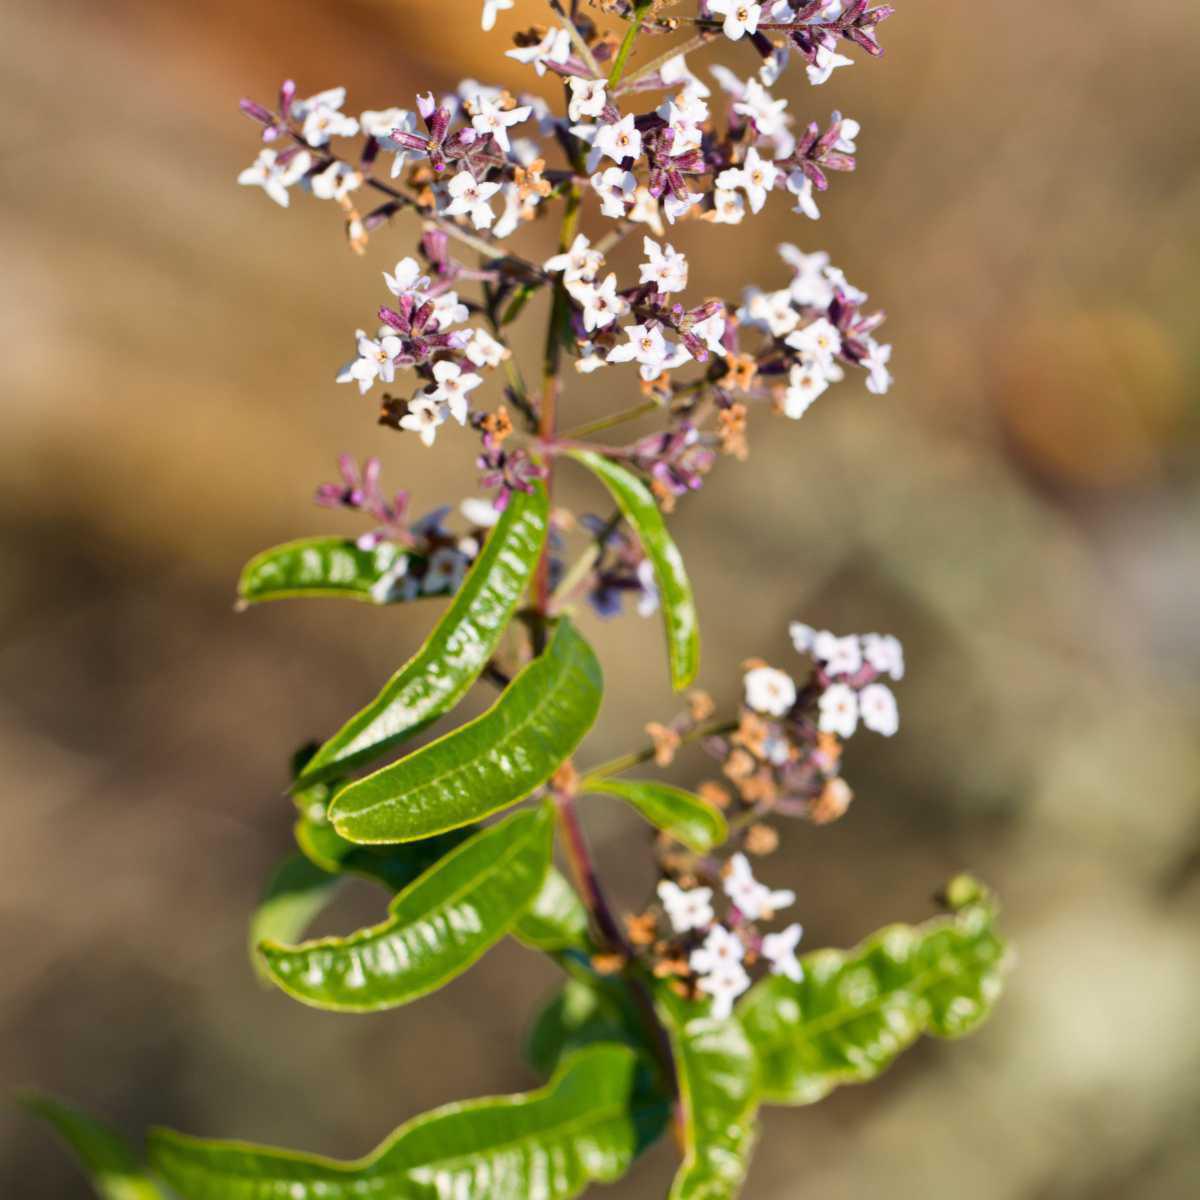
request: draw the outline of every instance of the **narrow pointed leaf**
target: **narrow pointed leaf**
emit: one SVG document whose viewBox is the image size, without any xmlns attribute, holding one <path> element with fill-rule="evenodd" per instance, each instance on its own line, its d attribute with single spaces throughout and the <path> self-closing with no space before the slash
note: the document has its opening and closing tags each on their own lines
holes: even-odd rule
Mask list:
<svg viewBox="0 0 1200 1200">
<path fill-rule="evenodd" d="M 242 572 L 238 587 L 239 601 L 244 604 L 299 597 L 343 597 L 374 604 L 387 604 L 410 598 L 402 584 L 413 557 L 403 548 L 387 541 L 371 549 L 363 549 L 350 539 L 335 537 L 312 537 L 293 541 L 263 551 L 248 562 Z M 451 590 L 448 584 L 438 592 L 420 592 L 424 595 L 449 594 Z"/>
<path fill-rule="evenodd" d="M 491 708 L 478 718 L 338 792 L 329 806 L 329 818 L 340 835 L 358 843 L 394 843 L 428 837 L 477 820 L 516 803 L 544 783 L 573 751 L 597 717 L 603 682 L 599 665 L 589 646 L 565 618 L 559 622 L 546 652 L 523 669 Z"/>
<path fill-rule="evenodd" d="M 548 502 L 545 488 L 538 484 L 532 493 L 515 492 L 441 621 L 414 657 L 391 678 L 377 697 L 318 750 L 302 770 L 296 786 L 302 787 L 375 758 L 452 708 L 479 676 L 494 651 L 534 571 L 547 532 Z"/>
<path fill-rule="evenodd" d="M 294 855 L 283 862 L 270 880 L 264 895 L 251 919 L 249 935 L 251 961 L 255 969 L 266 982 L 271 982 L 257 948 L 263 941 L 294 942 L 302 936 L 313 920 L 333 898 L 342 882 L 338 876 L 330 874 L 301 855 Z"/>
<path fill-rule="evenodd" d="M 529 909 L 519 917 L 512 931 L 520 941 L 534 949 L 551 952 L 574 948 L 583 949 L 587 944 L 588 921 L 587 912 L 577 892 L 558 870 L 552 867 L 547 874 L 541 890 Z"/>
<path fill-rule="evenodd" d="M 48 1121 L 73 1151 L 96 1194 L 102 1200 L 166 1200 L 165 1194 L 147 1173 L 136 1155 L 120 1137 L 105 1125 L 50 1097 L 35 1095 L 21 1098 L 28 1111 Z"/>
<path fill-rule="evenodd" d="M 507 932 L 540 892 L 550 863 L 553 817 L 548 807 L 522 811 L 477 834 L 447 855 L 394 898 L 386 921 L 343 938 L 324 938 L 292 947 L 267 941 L 259 948 L 271 977 L 285 991 L 308 1005 L 337 1011 L 366 1012 L 402 1005 L 435 990 L 467 969 Z"/>
<path fill-rule="evenodd" d="M 710 1003 L 684 1000 L 664 985 L 658 989 L 658 1009 L 672 1041 L 684 1120 L 684 1160 L 673 1182 L 669 1200 L 730 1200 L 737 1196 L 745 1177 L 756 1134 L 755 1114 L 758 1106 L 755 1053 L 739 1022 L 733 1018 L 718 1020 L 709 1015 Z"/>
<path fill-rule="evenodd" d="M 161 1129 L 150 1133 L 150 1159 L 159 1173 L 188 1200 L 348 1200 L 365 1196 L 383 1200 L 571 1200 L 593 1182 L 613 1182 L 626 1172 L 638 1148 L 641 1115 L 632 1103 L 636 1056 L 628 1047 L 611 1045 L 588 1048 L 566 1061 L 547 1087 L 530 1093 L 450 1104 L 407 1122 L 366 1158 L 349 1162 L 235 1142 L 201 1140 Z"/>
<path fill-rule="evenodd" d="M 660 782 L 628 780 L 601 776 L 585 778 L 580 786 L 580 791 L 606 794 L 623 799 L 650 823 L 698 853 L 705 853 L 725 841 L 728 836 L 727 822 L 721 812 L 695 794 Z"/>
<path fill-rule="evenodd" d="M 675 690 L 683 690 L 694 680 L 699 664 L 699 630 L 692 589 L 678 549 L 668 533 L 661 513 L 650 490 L 627 469 L 596 453 L 589 451 L 571 451 L 571 456 L 593 472 L 606 486 L 626 519 L 636 532 L 643 548 L 653 567 L 658 586 L 667 642 L 672 683 Z"/>
<path fill-rule="evenodd" d="M 764 1100 L 782 1104 L 807 1104 L 820 1100 L 838 1085 L 872 1080 L 922 1034 L 950 1038 L 967 1033 L 988 1016 L 1002 988 L 1006 948 L 993 929 L 994 910 L 986 897 L 969 903 L 954 915 L 915 926 L 893 924 L 850 951 L 820 950 L 802 957 L 803 979 L 798 984 L 779 975 L 763 980 L 747 993 L 736 1010 L 758 1055 Z"/>
<path fill-rule="evenodd" d="M 578 978 L 569 978 L 540 1012 L 530 1028 L 525 1045 L 526 1057 L 536 1070 L 549 1077 L 564 1057 L 584 1047 L 599 1043 L 620 1043 L 644 1050 L 644 1034 L 627 992 L 620 984 L 608 977 L 599 977 L 588 983 Z"/>
</svg>

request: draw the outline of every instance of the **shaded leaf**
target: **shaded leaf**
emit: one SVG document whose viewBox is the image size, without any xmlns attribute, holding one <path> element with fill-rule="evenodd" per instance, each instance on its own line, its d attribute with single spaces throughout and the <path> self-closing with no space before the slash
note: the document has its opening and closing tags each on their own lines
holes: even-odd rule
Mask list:
<svg viewBox="0 0 1200 1200">
<path fill-rule="evenodd" d="M 344 1200 L 364 1196 L 385 1200 L 563 1200 L 581 1193 L 590 1182 L 613 1182 L 626 1172 L 638 1147 L 641 1115 L 631 1104 L 636 1055 L 624 1046 L 595 1046 L 568 1059 L 547 1087 L 531 1093 L 450 1104 L 407 1122 L 369 1156 L 351 1163 L 235 1142 L 206 1141 L 163 1130 L 151 1132 L 149 1147 L 152 1164 L 188 1200 Z"/>
<path fill-rule="evenodd" d="M 292 942 L 300 938 L 316 916 L 332 899 L 342 881 L 300 855 L 293 855 L 282 863 L 272 877 L 251 919 L 249 934 L 250 957 L 256 972 L 267 982 L 271 981 L 258 952 L 258 946 L 265 940 Z"/>
<path fill-rule="evenodd" d="M 719 1020 L 709 1016 L 710 1003 L 684 1000 L 664 984 L 656 992 L 660 1015 L 670 1034 L 675 1060 L 683 1118 L 684 1160 L 673 1182 L 669 1200 L 730 1200 L 737 1196 L 746 1173 L 756 1134 L 755 1114 L 758 1106 L 755 1053 L 740 1023 L 734 1018 Z"/>
<path fill-rule="evenodd" d="M 675 690 L 683 690 L 694 680 L 699 664 L 699 638 L 698 623 L 692 590 L 678 549 L 668 533 L 663 517 L 649 489 L 627 469 L 594 452 L 578 450 L 569 452 L 571 456 L 593 472 L 606 486 L 626 519 L 635 531 L 653 568 L 659 590 L 668 650 L 672 683 Z"/>
<path fill-rule="evenodd" d="M 581 792 L 608 794 L 624 800 L 649 822 L 696 852 L 704 854 L 728 838 L 727 822 L 720 811 L 693 793 L 656 781 L 639 781 L 600 776 L 584 778 L 580 786 Z"/>
<path fill-rule="evenodd" d="M 105 1125 L 50 1097 L 39 1095 L 22 1097 L 22 1102 L 29 1111 L 49 1122 L 72 1150 L 101 1200 L 166 1200 L 165 1194 L 146 1172 L 137 1156 L 119 1136 Z"/>
<path fill-rule="evenodd" d="M 375 604 L 392 603 L 406 598 L 400 586 L 412 558 L 408 551 L 394 543 L 384 542 L 371 549 L 362 549 L 353 540 L 339 537 L 312 537 L 293 541 L 267 549 L 250 560 L 243 569 L 238 586 L 239 601 L 244 604 L 298 597 L 343 597 Z M 440 591 L 421 594 L 450 594 L 449 584 Z"/>
<path fill-rule="evenodd" d="M 530 908 L 518 918 L 513 930 L 516 937 L 530 948 L 550 952 L 573 948 L 584 949 L 587 944 L 588 920 L 587 912 L 577 892 L 558 870 L 551 866 L 540 891 Z"/>
<path fill-rule="evenodd" d="M 534 571 L 546 535 L 549 505 L 544 487 L 538 484 L 532 493 L 515 492 L 439 624 L 413 658 L 392 677 L 372 703 L 355 715 L 307 761 L 296 784 L 301 788 L 377 757 L 456 705 L 483 670 L 496 647 Z"/>
<path fill-rule="evenodd" d="M 386 921 L 343 938 L 324 938 L 292 947 L 268 941 L 259 948 L 271 977 L 285 991 L 307 1004 L 337 1011 L 368 1012 L 407 1003 L 439 987 L 467 969 L 506 932 L 540 892 L 550 861 L 553 816 L 548 806 L 519 812 L 475 835 L 447 855 L 394 898 Z"/>
<path fill-rule="evenodd" d="M 550 1075 L 563 1057 L 586 1046 L 604 1042 L 615 1042 L 641 1049 L 643 1042 L 640 1025 L 626 993 L 618 982 L 609 978 L 598 977 L 588 982 L 575 978 L 568 979 L 537 1016 L 527 1035 L 525 1047 L 526 1056 L 534 1068 L 544 1075 Z"/>
<path fill-rule="evenodd" d="M 954 1038 L 970 1031 L 988 1016 L 1002 988 L 1005 947 L 993 930 L 994 909 L 976 886 L 973 897 L 957 913 L 916 926 L 894 925 L 883 929 L 850 951 L 820 950 L 801 957 L 805 977 L 798 984 L 778 975 L 761 981 L 745 995 L 736 1010 L 758 1055 L 763 1099 L 779 1104 L 807 1104 L 820 1100 L 838 1085 L 872 1080 L 922 1034 Z"/>
<path fill-rule="evenodd" d="M 424 838 L 478 820 L 515 803 L 544 783 L 574 750 L 597 716 L 602 692 L 601 670 L 592 650 L 566 619 L 559 621 L 546 652 L 527 665 L 485 714 L 338 792 L 329 806 L 329 818 L 340 835 L 359 843 L 392 843 Z"/>
</svg>

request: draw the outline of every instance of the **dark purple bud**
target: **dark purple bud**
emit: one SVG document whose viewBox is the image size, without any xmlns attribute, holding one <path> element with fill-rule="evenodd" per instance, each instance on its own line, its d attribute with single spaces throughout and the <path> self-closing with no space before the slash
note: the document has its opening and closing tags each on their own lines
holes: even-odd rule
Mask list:
<svg viewBox="0 0 1200 1200">
<path fill-rule="evenodd" d="M 398 128 L 391 132 L 389 139 L 405 149 L 422 152 L 426 151 L 429 139 L 423 135 L 407 132 Z"/>
<path fill-rule="evenodd" d="M 296 91 L 295 81 L 288 79 L 281 84 L 279 96 L 280 108 L 280 113 L 285 121 L 289 119 Z"/>
<path fill-rule="evenodd" d="M 379 143 L 372 137 L 368 137 L 365 142 L 360 162 L 364 168 L 369 168 L 376 158 L 380 148 Z"/>
<path fill-rule="evenodd" d="M 380 321 L 399 332 L 407 332 L 407 327 L 401 315 L 388 306 L 381 306 L 377 313 Z"/>
<path fill-rule="evenodd" d="M 451 117 L 449 110 L 443 107 L 437 107 L 425 121 L 431 137 L 437 142 L 442 142 L 449 128 Z"/>
<path fill-rule="evenodd" d="M 269 127 L 274 125 L 275 119 L 274 115 L 263 106 L 248 98 L 242 98 L 239 103 L 239 107 L 242 112 L 253 119 Z"/>
</svg>

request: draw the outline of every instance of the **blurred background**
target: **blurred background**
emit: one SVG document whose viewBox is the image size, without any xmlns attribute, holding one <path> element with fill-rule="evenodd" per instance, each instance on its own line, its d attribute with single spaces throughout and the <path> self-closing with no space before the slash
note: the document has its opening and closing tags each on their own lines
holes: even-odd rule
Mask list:
<svg viewBox="0 0 1200 1200">
<path fill-rule="evenodd" d="M 922 1043 L 882 1080 L 807 1109 L 769 1111 L 746 1193 L 758 1200 L 1172 1198 L 1195 1195 L 1200 1175 L 1198 687 L 1200 232 L 1200 8 L 1167 0 L 1065 4 L 899 0 L 882 61 L 860 60 L 816 92 L 794 67 L 779 90 L 805 122 L 839 108 L 863 122 L 859 172 L 836 178 L 819 225 L 788 214 L 782 200 L 742 229 L 677 226 L 697 296 L 785 283 L 776 241 L 823 249 L 888 312 L 898 387 L 880 399 L 851 382 L 829 391 L 797 426 L 759 414 L 746 467 L 726 461 L 675 519 L 702 606 L 705 686 L 733 701 L 743 657 L 790 662 L 786 622 L 898 633 L 908 652 L 900 737 L 853 739 L 845 768 L 858 796 L 845 820 L 826 830 L 790 825 L 770 878 L 796 888 L 808 947 L 850 944 L 889 919 L 924 919 L 944 879 L 968 867 L 999 889 L 1020 962 L 995 1020 L 963 1045 Z M 380 231 L 361 260 L 346 250 L 337 209 L 298 195 L 286 213 L 233 180 L 256 154 L 256 131 L 235 109 L 242 94 L 271 103 L 280 79 L 295 76 L 302 95 L 344 82 L 353 114 L 472 76 L 525 88 L 534 77 L 499 55 L 511 31 L 542 17 L 541 5 L 521 0 L 489 39 L 478 34 L 478 0 L 200 0 L 172 6 L 141 0 L 5 0 L 0 11 L 3 468 L 0 472 L 0 758 L 7 783 L 0 891 L 0 1079 L 67 1095 L 136 1137 L 147 1123 L 359 1155 L 408 1116 L 449 1099 L 533 1086 L 517 1035 L 555 981 L 552 968 L 510 943 L 430 1001 L 372 1018 L 319 1014 L 258 986 L 245 959 L 246 920 L 270 868 L 289 848 L 290 805 L 281 795 L 289 752 L 363 703 L 436 619 L 437 605 L 380 610 L 322 600 L 233 612 L 237 569 L 262 546 L 299 535 L 359 529 L 309 500 L 340 452 L 383 455 L 387 481 L 426 509 L 471 491 L 470 442 L 447 435 L 435 454 L 374 425 L 375 403 L 332 381 L 384 294 L 379 272 L 409 250 L 412 225 Z M 640 744 L 643 723 L 672 715 L 657 623 L 587 626 L 602 651 L 610 688 L 588 761 Z M 87 1194 L 58 1145 L 5 1101 L 0 1113 L 0 1194 L 26 1200 Z M 636 905 L 647 887 L 637 818 L 597 800 L 585 819 L 620 899 Z M 674 1160 L 664 1144 L 613 1192 L 636 1200 L 663 1196 Z M 321 923 L 329 931 L 378 917 L 384 899 L 363 885 Z M 721 46 L 694 61 L 752 69 L 749 48 Z M 614 401 L 608 388 L 569 400 L 582 420 Z M 553 233 L 539 225 L 526 244 L 541 254 Z M 696 783 L 708 764 L 696 757 L 678 775 Z M 600 503 L 583 485 L 566 499 Z"/>
</svg>

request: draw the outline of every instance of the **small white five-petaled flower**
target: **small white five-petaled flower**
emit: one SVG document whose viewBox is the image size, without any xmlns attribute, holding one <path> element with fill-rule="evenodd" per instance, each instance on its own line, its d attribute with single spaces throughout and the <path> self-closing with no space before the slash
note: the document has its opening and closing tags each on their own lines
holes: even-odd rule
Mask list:
<svg viewBox="0 0 1200 1200">
<path fill-rule="evenodd" d="M 237 181 L 240 185 L 259 186 L 273 200 L 282 207 L 288 207 L 290 198 L 287 189 L 299 181 L 311 167 L 313 161 L 307 151 L 297 151 L 280 163 L 277 151 L 265 147 L 259 153 L 254 163 L 239 174 Z"/>
<path fill-rule="evenodd" d="M 701 887 L 684 890 L 670 880 L 663 880 L 658 884 L 657 893 L 675 932 L 681 933 L 704 928 L 711 924 L 714 918 L 714 912 L 711 903 L 712 889 Z"/>
<path fill-rule="evenodd" d="M 764 666 L 751 669 L 744 678 L 745 699 L 748 706 L 756 711 L 777 717 L 783 717 L 796 702 L 797 695 L 795 683 L 787 674 L 774 668 Z"/>
<path fill-rule="evenodd" d="M 746 3 L 742 0 L 708 0 L 708 10 L 714 14 L 724 17 L 723 30 L 726 36 L 733 40 L 738 40 L 746 33 L 755 34 L 762 12 L 761 5 L 754 3 Z"/>
<path fill-rule="evenodd" d="M 729 861 L 724 880 L 724 889 L 730 900 L 745 917 L 752 921 L 770 918 L 773 914 L 795 902 L 795 893 L 787 889 L 772 890 L 754 878 L 749 862 L 744 854 L 738 852 Z"/>
<path fill-rule="evenodd" d="M 781 932 L 764 935 L 761 949 L 763 955 L 771 964 L 772 973 L 781 974 L 797 983 L 803 979 L 803 969 L 796 956 L 795 952 L 802 936 L 803 930 L 801 924 L 792 924 Z"/>
<path fill-rule="evenodd" d="M 478 182 L 468 169 L 461 169 L 447 185 L 451 200 L 444 210 L 444 215 L 468 215 L 477 229 L 483 229 L 492 225 L 495 215 L 489 203 L 490 199 L 500 188 L 500 183 Z"/>
</svg>

